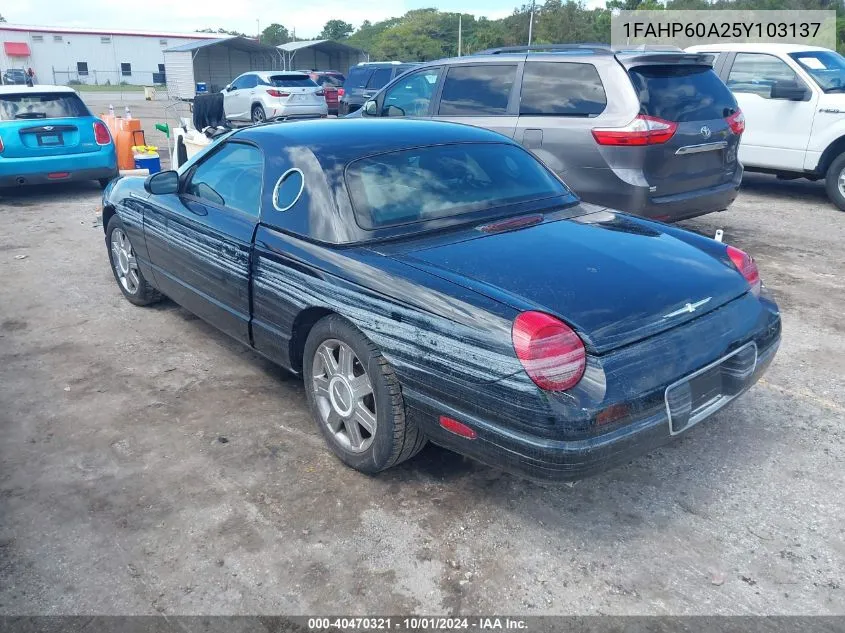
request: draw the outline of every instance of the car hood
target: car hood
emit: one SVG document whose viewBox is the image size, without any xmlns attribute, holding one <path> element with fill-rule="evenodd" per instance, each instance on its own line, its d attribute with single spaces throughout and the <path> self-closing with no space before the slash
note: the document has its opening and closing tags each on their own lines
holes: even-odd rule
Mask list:
<svg viewBox="0 0 845 633">
<path fill-rule="evenodd" d="M 478 231 L 453 242 L 414 245 L 392 255 L 404 262 L 522 310 L 535 309 L 555 315 L 574 327 L 592 352 L 601 353 L 652 336 L 709 312 L 749 291 L 746 280 L 728 263 L 680 238 L 677 229 L 663 230 L 661 225 L 610 212 L 600 212 L 564 220 L 550 221 L 517 230 L 488 234 Z"/>
</svg>

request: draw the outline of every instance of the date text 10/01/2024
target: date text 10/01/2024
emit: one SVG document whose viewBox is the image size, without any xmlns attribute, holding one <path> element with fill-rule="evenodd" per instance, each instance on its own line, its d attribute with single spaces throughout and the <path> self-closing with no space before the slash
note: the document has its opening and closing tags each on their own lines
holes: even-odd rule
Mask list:
<svg viewBox="0 0 845 633">
<path fill-rule="evenodd" d="M 821 27 L 821 22 L 780 23 L 742 22 L 702 23 L 664 22 L 657 23 L 649 22 L 627 21 L 623 25 L 626 37 L 673 37 L 722 38 L 729 39 L 758 37 L 780 38 L 793 37 L 816 37 Z"/>
<path fill-rule="evenodd" d="M 322 618 L 308 618 L 307 627 L 312 630 L 338 629 L 343 630 L 448 630 L 527 630 L 527 625 L 524 619 L 501 617 L 448 618 L 440 617 L 352 617 L 348 618 L 338 617 L 326 617 Z"/>
</svg>

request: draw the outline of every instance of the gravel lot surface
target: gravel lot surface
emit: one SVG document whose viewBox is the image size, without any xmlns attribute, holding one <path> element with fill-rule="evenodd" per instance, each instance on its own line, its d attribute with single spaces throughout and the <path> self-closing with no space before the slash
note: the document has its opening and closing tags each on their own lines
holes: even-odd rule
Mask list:
<svg viewBox="0 0 845 633">
<path fill-rule="evenodd" d="M 733 405 L 665 448 L 600 476 L 558 487 L 532 484 L 431 446 L 410 462 L 372 478 L 347 469 L 330 455 L 307 411 L 300 382 L 168 301 L 153 308 L 135 308 L 122 298 L 109 269 L 98 213 L 99 191 L 93 183 L 0 194 L 0 581 L 0 614 L 245 614 L 384 613 L 639 614 L 845 614 L 845 337 L 845 215 L 827 202 L 822 185 L 750 175 L 733 209 L 684 224 L 708 235 L 723 227 L 726 240 L 754 254 L 783 311 L 784 337 L 778 357 L 763 381 Z"/>
</svg>

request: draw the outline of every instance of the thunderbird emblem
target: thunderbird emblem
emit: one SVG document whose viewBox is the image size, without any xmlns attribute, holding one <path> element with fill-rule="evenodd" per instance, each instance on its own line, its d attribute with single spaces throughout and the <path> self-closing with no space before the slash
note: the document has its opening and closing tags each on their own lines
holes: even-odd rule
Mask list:
<svg viewBox="0 0 845 633">
<path fill-rule="evenodd" d="M 712 133 L 711 129 L 707 126 L 702 126 L 700 130 L 700 132 L 701 136 L 705 139 L 709 139 L 711 137 Z"/>
<path fill-rule="evenodd" d="M 664 319 L 670 318 L 684 314 L 688 313 L 692 313 L 696 311 L 696 309 L 704 305 L 710 301 L 713 297 L 708 297 L 704 299 L 694 303 L 688 303 L 680 309 L 670 313 L 663 316 Z"/>
</svg>

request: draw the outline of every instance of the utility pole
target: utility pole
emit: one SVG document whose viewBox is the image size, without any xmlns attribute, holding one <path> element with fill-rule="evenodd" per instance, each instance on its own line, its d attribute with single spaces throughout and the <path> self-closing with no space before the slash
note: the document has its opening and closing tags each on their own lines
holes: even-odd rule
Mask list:
<svg viewBox="0 0 845 633">
<path fill-rule="evenodd" d="M 532 41 L 533 30 L 533 26 L 535 7 L 535 0 L 532 0 L 531 4 L 529 24 L 528 41 L 528 46 L 530 46 Z"/>
<path fill-rule="evenodd" d="M 459 58 L 462 54 L 462 14 L 459 14 L 458 37 L 458 45 L 457 52 Z"/>
<path fill-rule="evenodd" d="M 259 19 L 256 19 L 257 31 L 257 40 L 260 44 L 261 32 L 260 27 L 260 23 Z"/>
</svg>

